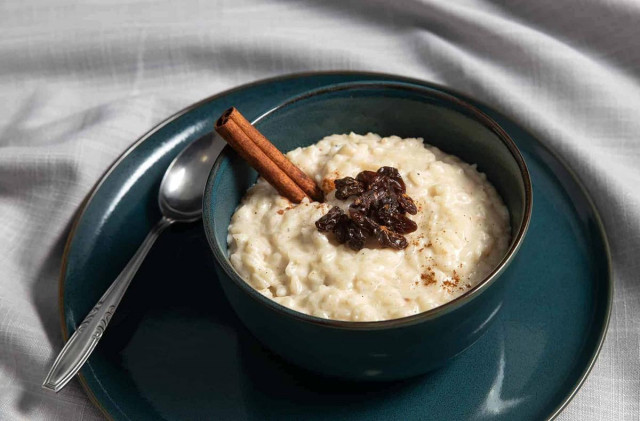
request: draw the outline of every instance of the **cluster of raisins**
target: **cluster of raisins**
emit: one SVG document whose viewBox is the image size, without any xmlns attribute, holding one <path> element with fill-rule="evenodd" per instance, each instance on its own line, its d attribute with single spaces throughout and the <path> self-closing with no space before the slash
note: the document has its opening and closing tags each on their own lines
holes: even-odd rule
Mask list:
<svg viewBox="0 0 640 421">
<path fill-rule="evenodd" d="M 335 197 L 340 200 L 345 200 L 352 196 L 356 196 L 354 201 L 349 207 L 347 216 L 337 205 L 332 208 L 316 222 L 317 229 L 322 232 L 333 232 L 338 242 L 342 244 L 346 243 L 350 248 L 356 251 L 362 249 L 368 236 L 373 236 L 382 247 L 388 247 L 396 249 L 404 249 L 409 244 L 403 234 L 411 233 L 417 229 L 416 223 L 407 217 L 405 213 L 414 215 L 418 212 L 415 203 L 406 193 L 405 183 L 396 168 L 386 166 L 380 168 L 377 172 L 369 171 L 362 171 L 355 178 L 349 177 L 335 180 Z"/>
</svg>

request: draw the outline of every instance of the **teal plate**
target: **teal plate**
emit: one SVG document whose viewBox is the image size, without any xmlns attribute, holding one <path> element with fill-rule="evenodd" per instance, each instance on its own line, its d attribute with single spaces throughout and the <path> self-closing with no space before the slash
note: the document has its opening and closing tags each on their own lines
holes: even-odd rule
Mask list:
<svg viewBox="0 0 640 421">
<path fill-rule="evenodd" d="M 446 419 L 546 419 L 558 414 L 580 387 L 596 359 L 606 332 L 612 301 L 611 265 L 605 232 L 596 210 L 577 178 L 555 154 L 512 121 L 483 104 L 439 86 L 389 75 L 339 72 L 296 75 L 254 83 L 211 97 L 166 120 L 128 149 L 99 182 L 80 209 L 68 239 L 60 279 L 62 330 L 66 340 L 126 263 L 160 215 L 156 204 L 158 187 L 165 168 L 182 148 L 197 137 L 210 135 L 215 117 L 232 104 L 252 119 L 285 100 L 316 88 L 352 81 L 392 80 L 427 86 L 453 94 L 479 107 L 502 125 L 522 151 L 532 176 L 535 197 L 530 229 L 518 257 L 504 276 L 509 276 L 503 309 L 485 336 L 445 367 L 420 377 L 394 383 L 351 383 L 318 377 L 287 364 L 261 346 L 241 324 L 225 300 L 214 271 L 214 262 L 200 223 L 173 227 L 159 239 L 138 273 L 98 347 L 81 372 L 80 380 L 89 396 L 108 418 L 116 420 L 293 419 L 394 419 L 403 420 Z"/>
</svg>

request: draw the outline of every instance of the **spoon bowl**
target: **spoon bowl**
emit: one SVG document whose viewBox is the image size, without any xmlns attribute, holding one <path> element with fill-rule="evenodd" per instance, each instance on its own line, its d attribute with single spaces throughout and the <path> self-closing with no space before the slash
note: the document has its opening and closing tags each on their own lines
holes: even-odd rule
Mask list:
<svg viewBox="0 0 640 421">
<path fill-rule="evenodd" d="M 213 134 L 198 139 L 185 148 L 174 160 L 167 169 L 160 185 L 158 203 L 164 217 L 181 222 L 194 222 L 202 217 L 202 198 L 205 185 L 214 160 L 224 143 L 218 136 Z"/>
</svg>

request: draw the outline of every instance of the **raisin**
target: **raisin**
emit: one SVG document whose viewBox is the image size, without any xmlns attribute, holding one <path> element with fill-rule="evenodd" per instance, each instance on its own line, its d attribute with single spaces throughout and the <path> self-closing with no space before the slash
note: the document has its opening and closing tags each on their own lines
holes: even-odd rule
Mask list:
<svg viewBox="0 0 640 421">
<path fill-rule="evenodd" d="M 390 223 L 398 213 L 398 206 L 388 200 L 384 203 L 373 212 L 371 213 L 375 221 L 383 225 L 389 225 Z"/>
<path fill-rule="evenodd" d="M 357 198 L 355 200 L 352 205 L 353 206 L 360 209 L 364 211 L 368 210 L 371 206 L 379 200 L 380 194 L 372 190 L 368 190 Z"/>
<path fill-rule="evenodd" d="M 329 210 L 328 213 L 323 216 L 315 222 L 317 229 L 322 232 L 331 232 L 335 227 L 341 215 L 344 215 L 344 212 L 337 206 L 335 206 Z"/>
<path fill-rule="evenodd" d="M 350 221 L 347 215 L 343 214 L 338 218 L 333 231 L 337 240 L 340 244 L 344 244 L 349 239 L 349 235 L 348 230 Z"/>
<path fill-rule="evenodd" d="M 390 187 L 394 190 L 394 192 L 398 194 L 402 194 L 406 192 L 406 187 L 403 180 L 401 179 L 397 180 L 393 179 L 389 179 L 389 183 Z"/>
<path fill-rule="evenodd" d="M 377 232 L 376 237 L 379 244 L 384 247 L 388 247 L 400 250 L 406 248 L 408 243 L 405 237 L 400 234 L 390 231 L 386 226 L 381 226 L 381 229 Z"/>
<path fill-rule="evenodd" d="M 398 170 L 396 168 L 387 166 L 383 166 L 378 169 L 377 173 L 386 176 L 390 178 L 399 178 L 401 177 Z"/>
<path fill-rule="evenodd" d="M 413 232 L 417 230 L 417 224 L 412 220 L 405 216 L 401 214 L 397 214 L 389 221 L 388 225 L 390 229 L 400 234 L 407 234 Z"/>
<path fill-rule="evenodd" d="M 416 215 L 417 213 L 417 208 L 412 198 L 410 197 L 405 193 L 398 195 L 398 202 L 402 210 L 409 214 Z"/>
<path fill-rule="evenodd" d="M 375 234 L 380 227 L 380 225 L 373 220 L 362 212 L 356 209 L 350 208 L 349 210 L 349 214 L 353 222 L 358 226 L 365 232 L 369 234 Z"/>
<path fill-rule="evenodd" d="M 406 186 L 398 170 L 392 167 L 385 166 L 378 169 L 378 174 L 384 175 L 390 179 L 393 187 L 399 193 L 406 193 Z"/>
<path fill-rule="evenodd" d="M 369 189 L 371 185 L 375 180 L 379 178 L 379 174 L 373 171 L 362 171 L 356 176 L 356 180 L 360 182 L 364 185 L 366 189 Z"/>
<path fill-rule="evenodd" d="M 352 249 L 356 251 L 361 250 L 364 246 L 366 238 L 365 234 L 362 229 L 358 226 L 351 220 L 347 227 L 347 234 L 348 238 L 347 241 L 347 245 Z"/>
<path fill-rule="evenodd" d="M 390 190 L 390 186 L 389 183 L 390 179 L 388 177 L 381 175 L 378 174 L 376 178 L 369 184 L 369 189 L 374 191 L 381 192 L 385 192 L 385 193 Z"/>
<path fill-rule="evenodd" d="M 345 200 L 349 197 L 353 195 L 358 195 L 364 192 L 365 189 L 363 184 L 352 177 L 343 177 L 345 178 L 335 180 L 335 184 L 336 190 L 335 197 L 340 200 Z"/>
</svg>

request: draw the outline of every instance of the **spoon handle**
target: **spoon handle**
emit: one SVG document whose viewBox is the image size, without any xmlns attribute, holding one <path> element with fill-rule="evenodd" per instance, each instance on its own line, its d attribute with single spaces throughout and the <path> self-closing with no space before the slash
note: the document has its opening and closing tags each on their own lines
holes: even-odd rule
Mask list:
<svg viewBox="0 0 640 421">
<path fill-rule="evenodd" d="M 71 336 L 57 357 L 42 386 L 55 392 L 60 391 L 79 371 L 93 351 L 103 334 L 110 320 L 126 291 L 130 283 L 148 252 L 158 237 L 174 220 L 164 217 L 152 228 L 136 252 L 116 279 L 107 290 Z"/>
</svg>

